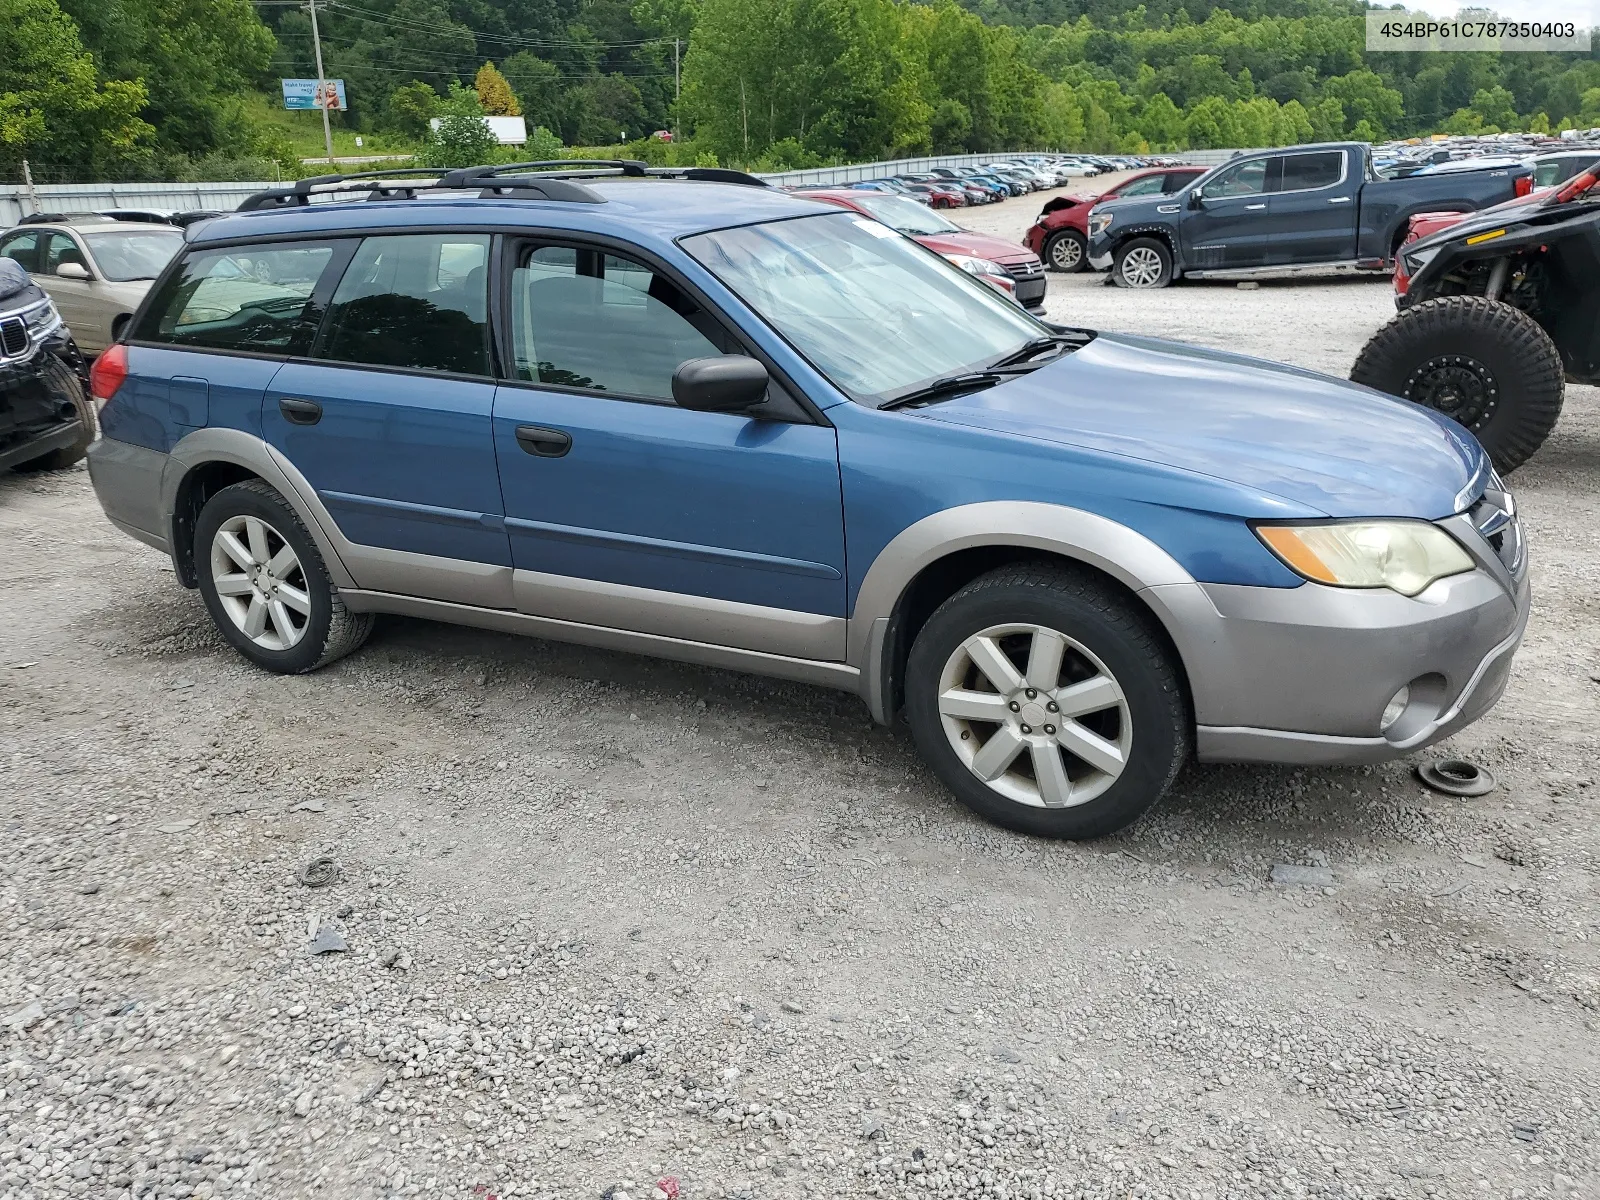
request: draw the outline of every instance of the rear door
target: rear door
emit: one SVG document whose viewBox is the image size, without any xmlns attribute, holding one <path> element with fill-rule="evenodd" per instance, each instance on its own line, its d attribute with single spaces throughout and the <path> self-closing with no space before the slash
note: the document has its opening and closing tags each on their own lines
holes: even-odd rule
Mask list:
<svg viewBox="0 0 1600 1200">
<path fill-rule="evenodd" d="M 328 302 L 327 312 L 309 355 L 291 360 L 273 377 L 262 407 L 262 435 L 301 471 L 348 541 L 375 548 L 499 566 L 510 566 L 490 423 L 494 396 L 487 318 L 489 234 L 431 232 L 366 237 L 355 250 Z M 448 598 L 467 598 L 453 588 Z"/>
<path fill-rule="evenodd" d="M 1270 261 L 1288 263 L 1344 262 L 1355 259 L 1359 211 L 1355 198 L 1357 183 L 1346 177 L 1350 154 L 1342 149 L 1283 154 L 1279 160 L 1278 184 L 1268 199 Z"/>
<path fill-rule="evenodd" d="M 1245 268 L 1265 265 L 1269 260 L 1268 194 L 1274 158 L 1255 158 L 1228 167 L 1207 183 L 1200 194 L 1199 207 L 1186 210 L 1179 227 L 1185 265 L 1191 269 Z"/>
</svg>

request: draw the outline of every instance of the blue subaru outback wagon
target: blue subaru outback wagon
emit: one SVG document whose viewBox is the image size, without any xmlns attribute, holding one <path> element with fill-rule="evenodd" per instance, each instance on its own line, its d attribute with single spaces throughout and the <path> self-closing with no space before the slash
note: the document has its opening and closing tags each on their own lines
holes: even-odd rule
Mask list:
<svg viewBox="0 0 1600 1200">
<path fill-rule="evenodd" d="M 661 171 L 623 162 L 463 169 L 435 179 L 334 176 L 263 194 L 198 228 L 93 376 L 103 435 L 90 452 L 93 481 L 107 514 L 121 529 L 169 554 L 231 645 L 267 670 L 309 672 L 359 647 L 377 613 L 398 613 L 763 673 L 857 692 L 879 722 L 905 719 L 924 758 L 962 800 L 988 818 L 1028 833 L 1087 838 L 1125 826 L 1161 797 L 1187 759 L 1323 764 L 1381 761 L 1442 739 L 1483 714 L 1500 696 L 1529 611 L 1524 539 L 1512 499 L 1471 436 L 1444 417 L 1342 381 L 1221 352 L 1043 324 L 937 255 L 868 218 L 766 188 L 732 171 Z"/>
</svg>

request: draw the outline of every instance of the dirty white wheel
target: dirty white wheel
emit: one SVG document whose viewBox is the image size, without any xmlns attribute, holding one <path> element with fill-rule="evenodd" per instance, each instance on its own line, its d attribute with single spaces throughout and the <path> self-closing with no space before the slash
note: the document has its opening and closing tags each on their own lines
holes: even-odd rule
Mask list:
<svg viewBox="0 0 1600 1200">
<path fill-rule="evenodd" d="M 1140 247 L 1134 249 L 1124 257 L 1122 269 L 1123 278 L 1131 286 L 1137 288 L 1152 287 L 1160 278 L 1164 267 L 1158 254 L 1153 248 Z"/>
<path fill-rule="evenodd" d="M 1062 808 L 1087 803 L 1104 793 L 1121 776 L 1131 754 L 1133 729 L 1126 698 L 1112 672 L 1084 645 L 1052 628 L 1021 623 L 988 627 L 966 639 L 947 660 L 941 676 L 937 704 L 945 734 L 958 758 L 994 791 L 1012 801 L 1035 807 Z"/>
<path fill-rule="evenodd" d="M 293 547 L 273 525 L 254 515 L 234 515 L 221 522 L 211 541 L 210 566 L 212 582 L 223 610 L 242 633 L 256 645 L 270 651 L 289 651 L 305 637 L 312 609 L 305 571 Z"/>
</svg>

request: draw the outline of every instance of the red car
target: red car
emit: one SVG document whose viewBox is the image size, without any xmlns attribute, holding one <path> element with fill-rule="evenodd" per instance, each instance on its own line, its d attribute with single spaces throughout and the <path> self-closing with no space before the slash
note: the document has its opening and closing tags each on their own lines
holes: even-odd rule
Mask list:
<svg viewBox="0 0 1600 1200">
<path fill-rule="evenodd" d="M 1052 199 L 1046 203 L 1037 221 L 1024 235 L 1024 243 L 1054 270 L 1076 272 L 1083 270 L 1087 263 L 1087 221 L 1090 210 L 1099 201 L 1132 196 L 1167 193 L 1179 190 L 1208 169 L 1197 165 L 1144 170 L 1133 174 L 1105 192 L 1097 194 L 1078 194 Z"/>
<path fill-rule="evenodd" d="M 1016 300 L 1023 307 L 1037 316 L 1042 313 L 1046 290 L 1045 270 L 1038 256 L 1003 239 L 963 229 L 941 215 L 903 196 L 856 189 L 806 189 L 796 194 L 847 208 L 887 224 Z"/>
</svg>

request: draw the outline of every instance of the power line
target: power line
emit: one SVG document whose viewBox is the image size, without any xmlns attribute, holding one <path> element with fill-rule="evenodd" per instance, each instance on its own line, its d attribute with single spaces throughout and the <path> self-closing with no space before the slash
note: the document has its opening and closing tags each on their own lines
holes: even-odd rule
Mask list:
<svg viewBox="0 0 1600 1200">
<path fill-rule="evenodd" d="M 487 40 L 509 45 L 555 48 L 564 47 L 601 47 L 615 49 L 636 48 L 670 42 L 670 38 L 658 37 L 634 41 L 604 42 L 597 40 L 566 38 L 533 38 L 475 30 L 457 23 L 446 25 L 412 21 L 337 0 L 330 0 L 324 5 L 329 10 L 348 14 L 359 20 L 419 32 L 456 36 L 465 33 L 479 40 Z"/>
</svg>

